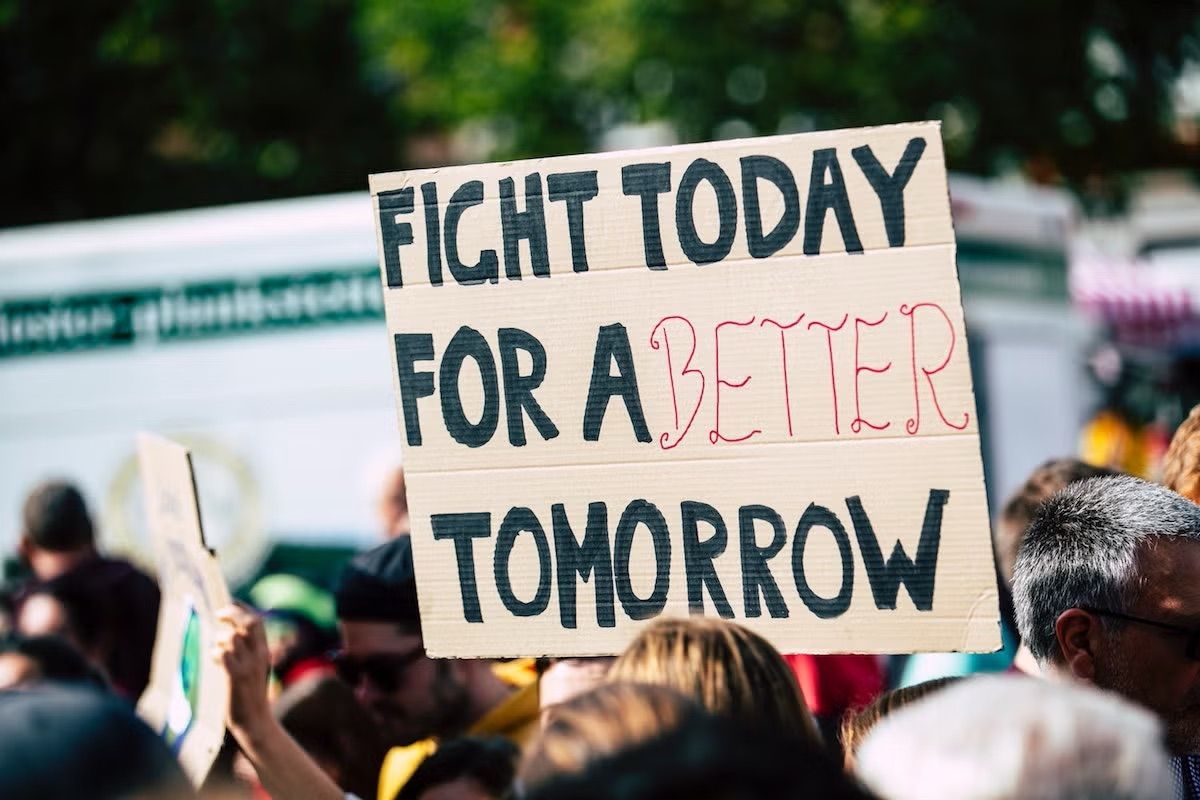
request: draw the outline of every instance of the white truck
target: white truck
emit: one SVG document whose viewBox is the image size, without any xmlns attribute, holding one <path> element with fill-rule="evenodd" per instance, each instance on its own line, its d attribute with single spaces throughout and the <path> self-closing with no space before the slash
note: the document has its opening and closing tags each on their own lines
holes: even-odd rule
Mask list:
<svg viewBox="0 0 1200 800">
<path fill-rule="evenodd" d="M 386 334 L 370 198 L 366 192 L 0 231 L 0 556 L 14 553 L 24 493 L 42 478 L 59 475 L 77 482 L 92 502 L 107 547 L 139 555 L 146 553 L 133 436 L 143 429 L 176 438 L 194 449 L 207 535 L 235 585 L 254 573 L 272 541 L 360 546 L 379 539 L 375 503 L 387 474 L 400 460 L 400 442 L 390 376 L 396 365 Z M 951 191 L 991 500 L 996 504 L 1043 458 L 1075 452 L 1077 432 L 1091 403 L 1083 370 L 1089 331 L 1072 313 L 1066 293 L 1066 256 L 1075 207 L 1062 193 L 1006 187 L 963 176 L 951 176 Z"/>
<path fill-rule="evenodd" d="M 194 450 L 209 545 L 217 548 L 234 584 L 254 572 L 271 539 L 365 543 L 378 538 L 375 505 L 383 480 L 400 458 L 388 349 L 369 194 L 359 193 L 0 231 L 0 555 L 13 554 L 24 495 L 38 480 L 57 475 L 77 482 L 89 499 L 108 548 L 138 555 L 147 552 L 134 450 L 134 433 L 149 430 L 181 440 Z"/>
</svg>

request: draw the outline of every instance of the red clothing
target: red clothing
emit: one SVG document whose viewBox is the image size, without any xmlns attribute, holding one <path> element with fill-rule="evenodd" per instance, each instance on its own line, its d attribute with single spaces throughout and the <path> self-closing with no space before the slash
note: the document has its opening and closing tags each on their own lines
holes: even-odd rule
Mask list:
<svg viewBox="0 0 1200 800">
<path fill-rule="evenodd" d="M 798 655 L 784 655 L 795 674 L 805 699 L 814 716 L 840 718 L 847 709 L 862 707 L 881 694 L 885 687 L 885 677 L 881 659 L 872 655 Z"/>
</svg>

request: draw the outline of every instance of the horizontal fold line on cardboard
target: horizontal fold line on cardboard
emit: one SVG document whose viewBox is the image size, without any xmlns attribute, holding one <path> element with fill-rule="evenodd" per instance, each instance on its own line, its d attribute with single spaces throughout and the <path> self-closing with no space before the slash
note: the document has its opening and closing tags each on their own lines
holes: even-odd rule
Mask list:
<svg viewBox="0 0 1200 800">
<path fill-rule="evenodd" d="M 762 259 L 751 257 L 728 258 L 712 264 L 698 265 L 686 259 L 670 262 L 662 269 L 651 269 L 641 262 L 611 266 L 597 265 L 584 272 L 574 272 L 568 268 L 561 271 L 553 271 L 547 276 L 523 275 L 519 278 L 509 278 L 502 275 L 497 281 L 469 285 L 456 283 L 448 274 L 442 285 L 434 286 L 430 283 L 423 263 L 413 270 L 422 280 L 406 281 L 403 286 L 390 287 L 384 284 L 384 296 L 385 304 L 404 290 L 425 287 L 436 290 L 481 288 L 490 286 L 497 287 L 507 284 L 520 285 L 525 282 L 561 280 L 570 277 L 580 278 L 590 275 L 612 275 L 634 270 L 650 273 L 664 273 L 672 270 L 689 269 L 699 269 L 708 272 L 716 271 L 714 267 L 724 266 L 741 268 L 747 264 L 756 264 L 778 266 L 784 261 L 794 260 L 812 264 L 815 268 L 819 263 L 834 259 L 844 262 L 846 258 L 868 258 L 889 253 L 910 253 L 918 251 L 948 248 L 952 257 L 956 255 L 956 243 L 952 240 L 894 247 L 881 247 L 865 249 L 860 253 L 848 253 L 844 251 L 829 252 L 816 255 L 806 255 L 802 253 L 778 253 Z M 955 275 L 957 275 L 957 265 L 955 260 Z"/>
<path fill-rule="evenodd" d="M 789 440 L 772 442 L 738 443 L 736 449 L 731 447 L 711 448 L 711 455 L 659 459 L 653 458 L 615 461 L 601 457 L 595 461 L 576 461 L 561 463 L 551 461 L 531 464 L 499 464 L 492 466 L 475 466 L 450 469 L 420 469 L 411 462 L 411 456 L 405 459 L 404 467 L 407 475 L 445 475 L 459 473 L 478 473 L 544 469 L 574 469 L 627 466 L 652 466 L 663 467 L 683 465 L 690 463 L 731 462 L 755 460 L 758 451 L 789 446 L 795 447 L 834 446 L 846 448 L 872 445 L 932 442 L 942 443 L 954 439 L 977 441 L 977 432 L 932 433 L 909 436 L 877 436 L 872 438 L 835 440 L 830 439 L 812 440 Z M 653 442 L 645 447 L 653 447 Z"/>
</svg>

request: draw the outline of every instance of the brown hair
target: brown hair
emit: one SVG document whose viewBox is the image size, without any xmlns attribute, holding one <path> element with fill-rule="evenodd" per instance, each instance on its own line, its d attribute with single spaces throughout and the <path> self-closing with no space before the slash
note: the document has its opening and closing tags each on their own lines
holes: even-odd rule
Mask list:
<svg viewBox="0 0 1200 800">
<path fill-rule="evenodd" d="M 644 742 L 703 716 L 700 707 L 678 692 L 664 687 L 620 682 L 603 685 L 547 709 L 544 727 L 528 747 L 519 772 L 519 781 L 527 788 L 560 775 L 582 772 L 590 763 L 630 746 Z"/>
<path fill-rule="evenodd" d="M 1163 468 L 1163 481 L 1164 485 L 1196 503 L 1200 503 L 1200 405 L 1196 405 L 1191 411 L 1189 415 L 1176 430 L 1165 456 Z"/>
<path fill-rule="evenodd" d="M 22 512 L 24 534 L 32 545 L 43 550 L 54 552 L 69 552 L 92 546 L 94 542 L 94 528 L 83 497 L 73 485 L 61 480 L 48 480 L 34 487 L 25 499 Z"/>
<path fill-rule="evenodd" d="M 388 748 L 371 716 L 355 697 L 353 689 L 335 677 L 314 675 L 300 680 L 283 690 L 272 710 L 281 725 L 338 785 L 360 797 L 373 796 L 377 788 L 379 772 Z"/>
<path fill-rule="evenodd" d="M 1106 467 L 1094 466 L 1073 457 L 1048 460 L 1035 469 L 1020 488 L 1009 498 L 1002 511 L 994 533 L 995 554 L 1000 571 L 1005 580 L 1011 583 L 1014 563 L 1026 530 L 1040 507 L 1052 496 L 1065 487 L 1075 482 L 1096 477 L 1110 477 L 1122 474 Z"/>
<path fill-rule="evenodd" d="M 748 724 L 765 727 L 813 741 L 820 741 L 818 731 L 791 669 L 778 652 L 762 637 L 743 627 L 721 619 L 693 617 L 685 619 L 660 619 L 643 629 L 614 664 L 609 673 L 611 679 L 663 685 L 684 693 L 712 713 L 737 718 Z"/>
<path fill-rule="evenodd" d="M 885 692 L 864 707 L 848 710 L 841 721 L 839 738 L 848 762 L 853 758 L 863 741 L 878 722 L 896 711 L 917 701 L 958 681 L 959 677 L 944 677 Z"/>
</svg>

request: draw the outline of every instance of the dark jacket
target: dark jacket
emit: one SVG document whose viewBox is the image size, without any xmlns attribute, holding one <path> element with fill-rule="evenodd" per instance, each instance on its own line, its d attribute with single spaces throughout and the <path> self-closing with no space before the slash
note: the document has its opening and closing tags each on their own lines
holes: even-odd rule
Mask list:
<svg viewBox="0 0 1200 800">
<path fill-rule="evenodd" d="M 107 654 L 104 665 L 115 690 L 131 701 L 136 701 L 148 683 L 157 623 L 160 595 L 156 582 L 125 560 L 98 556 L 51 580 L 32 583 L 24 594 L 49 593 L 66 607 L 73 630 L 87 649 Z"/>
</svg>

